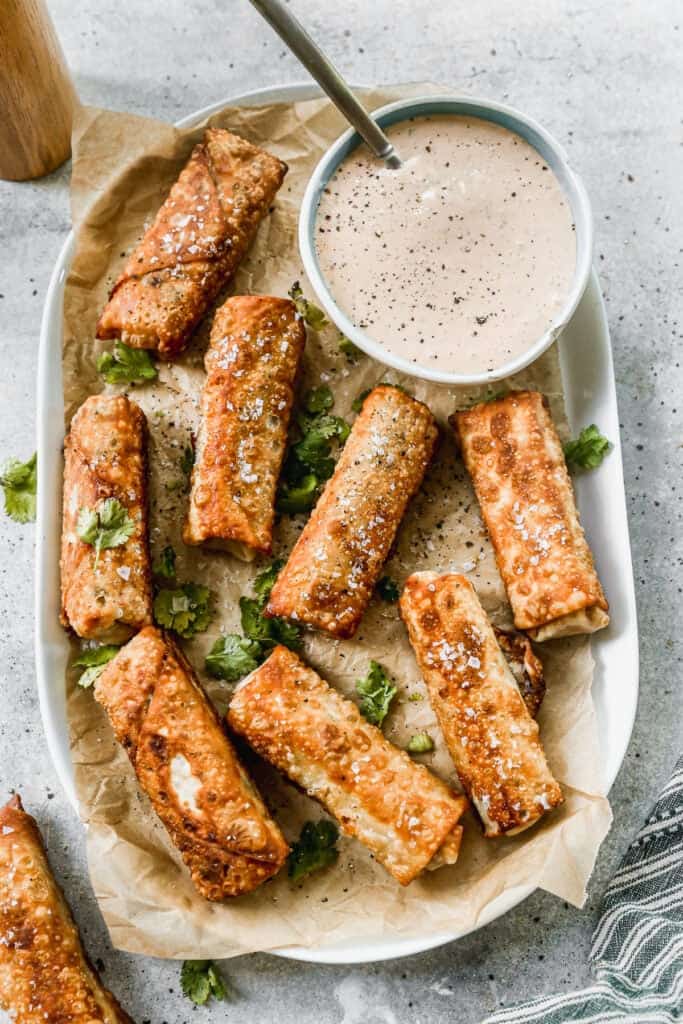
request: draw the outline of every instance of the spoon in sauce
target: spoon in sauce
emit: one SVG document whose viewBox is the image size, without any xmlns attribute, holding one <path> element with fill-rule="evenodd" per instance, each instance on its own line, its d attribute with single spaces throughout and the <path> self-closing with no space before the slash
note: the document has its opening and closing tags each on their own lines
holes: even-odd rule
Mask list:
<svg viewBox="0 0 683 1024">
<path fill-rule="evenodd" d="M 384 132 L 362 106 L 342 76 L 313 40 L 298 20 L 280 0 L 250 0 L 253 6 L 271 26 L 317 82 L 335 105 L 363 139 L 375 156 L 383 160 L 388 168 L 395 169 L 401 167 L 401 161 L 393 145 Z"/>
</svg>

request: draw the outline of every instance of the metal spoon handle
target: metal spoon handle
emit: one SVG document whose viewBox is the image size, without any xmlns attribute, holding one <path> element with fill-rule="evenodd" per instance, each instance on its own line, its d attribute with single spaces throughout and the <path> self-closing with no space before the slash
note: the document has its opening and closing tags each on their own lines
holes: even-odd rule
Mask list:
<svg viewBox="0 0 683 1024">
<path fill-rule="evenodd" d="M 382 159 L 391 167 L 400 167 L 400 160 L 395 151 L 393 145 L 379 126 L 364 109 L 341 75 L 316 44 L 298 20 L 280 0 L 251 0 L 252 4 L 283 40 L 364 140 L 376 156 Z"/>
</svg>

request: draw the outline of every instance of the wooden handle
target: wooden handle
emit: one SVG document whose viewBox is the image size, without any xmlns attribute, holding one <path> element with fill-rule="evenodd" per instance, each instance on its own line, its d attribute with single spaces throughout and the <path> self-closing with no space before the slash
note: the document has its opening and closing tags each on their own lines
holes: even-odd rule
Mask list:
<svg viewBox="0 0 683 1024">
<path fill-rule="evenodd" d="M 0 0 L 0 178 L 8 180 L 22 180 L 46 175 L 69 157 L 73 112 L 78 101 L 65 59 L 45 4 L 44 0 Z"/>
</svg>

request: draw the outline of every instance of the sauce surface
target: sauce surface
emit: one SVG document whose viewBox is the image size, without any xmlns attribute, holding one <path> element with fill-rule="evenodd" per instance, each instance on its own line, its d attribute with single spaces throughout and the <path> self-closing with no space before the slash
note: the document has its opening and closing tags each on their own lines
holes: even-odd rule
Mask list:
<svg viewBox="0 0 683 1024">
<path fill-rule="evenodd" d="M 338 305 L 354 323 L 388 351 L 411 362 L 447 372 L 470 373 L 492 371 L 525 352 L 547 330 L 564 303 L 572 281 L 576 259 L 576 242 L 570 206 L 557 179 L 538 152 L 517 134 L 485 120 L 454 115 L 418 117 L 391 125 L 387 131 L 403 162 L 399 170 L 389 170 L 363 146 L 345 158 L 321 196 L 316 224 L 316 246 L 320 268 Z"/>
</svg>

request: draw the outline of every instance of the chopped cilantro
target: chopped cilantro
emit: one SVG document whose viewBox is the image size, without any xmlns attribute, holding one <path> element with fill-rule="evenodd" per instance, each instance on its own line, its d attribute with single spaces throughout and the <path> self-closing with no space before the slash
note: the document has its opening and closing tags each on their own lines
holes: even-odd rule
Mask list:
<svg viewBox="0 0 683 1024">
<path fill-rule="evenodd" d="M 383 667 L 377 662 L 372 659 L 367 676 L 363 679 L 357 681 L 356 686 L 357 691 L 361 697 L 360 710 L 363 715 L 370 723 L 380 727 L 389 711 L 392 702 L 397 692 L 397 688 L 392 684 L 388 675 Z"/>
<path fill-rule="evenodd" d="M 354 363 L 363 355 L 362 351 L 348 338 L 342 334 L 339 339 L 339 349 L 347 358 L 349 362 Z"/>
<path fill-rule="evenodd" d="M 397 602 L 399 598 L 399 589 L 397 583 L 388 576 L 383 576 L 379 581 L 376 588 L 378 595 L 382 600 L 390 603 Z"/>
<path fill-rule="evenodd" d="M 431 736 L 425 731 L 412 735 L 405 749 L 412 754 L 421 754 L 429 752 L 434 749 L 434 743 Z"/>
<path fill-rule="evenodd" d="M 300 438 L 292 443 L 284 463 L 278 498 L 278 511 L 293 514 L 307 510 L 314 504 L 322 484 L 334 473 L 335 462 L 332 456 L 332 440 L 344 444 L 351 429 L 345 420 L 328 412 L 334 401 L 332 393 L 328 387 L 322 386 L 309 391 L 304 398 L 302 410 L 297 413 L 295 420 Z"/>
<path fill-rule="evenodd" d="M 134 521 L 129 516 L 126 508 L 115 497 L 101 500 L 95 509 L 83 508 L 79 511 L 76 530 L 79 539 L 85 543 L 94 547 L 96 552 L 95 565 L 97 565 L 101 551 L 121 546 L 125 544 L 134 531 L 135 527 Z"/>
<path fill-rule="evenodd" d="M 567 463 L 583 469 L 593 469 L 599 466 L 612 447 L 608 439 L 601 434 L 599 429 L 594 423 L 589 426 L 583 428 L 577 438 L 568 442 L 564 446 L 565 459 Z"/>
<path fill-rule="evenodd" d="M 103 352 L 97 360 L 97 369 L 108 384 L 118 384 L 137 383 L 154 380 L 157 376 L 157 369 L 148 351 L 130 347 L 122 342 L 117 340 L 114 347 L 114 352 Z"/>
<path fill-rule="evenodd" d="M 153 572 L 159 576 L 170 579 L 174 578 L 176 574 L 175 564 L 176 558 L 176 553 L 173 547 L 169 545 L 163 549 L 153 565 Z"/>
<path fill-rule="evenodd" d="M 285 481 L 280 488 L 277 501 L 278 511 L 293 515 L 306 511 L 312 507 L 315 502 L 318 493 L 319 483 L 318 478 L 313 474 L 306 474 L 298 483 L 290 484 Z"/>
<path fill-rule="evenodd" d="M 293 844 L 288 859 L 288 875 L 295 883 L 309 874 L 326 867 L 335 862 L 339 855 L 335 845 L 339 837 L 339 830 L 335 823 L 327 819 L 321 819 L 316 822 L 306 822 L 303 827 L 298 841 Z"/>
<path fill-rule="evenodd" d="M 353 400 L 352 405 L 352 410 L 358 414 L 361 410 L 364 402 L 373 389 L 372 388 L 368 388 L 363 391 Z"/>
<path fill-rule="evenodd" d="M 306 323 L 309 326 L 314 330 L 318 331 L 325 327 L 329 322 L 321 309 L 309 300 L 304 297 L 299 281 L 295 281 L 288 293 L 295 305 L 298 313 Z"/>
<path fill-rule="evenodd" d="M 257 575 L 253 584 L 253 588 L 261 607 L 264 607 L 268 600 L 272 589 L 279 574 L 284 565 L 284 560 L 277 559 L 272 562 L 270 566 Z"/>
<path fill-rule="evenodd" d="M 306 411 L 314 414 L 328 411 L 334 405 L 334 398 L 331 390 L 327 385 L 322 385 L 308 391 L 304 397 L 303 404 Z"/>
<path fill-rule="evenodd" d="M 184 995 L 197 1005 L 204 1005 L 212 997 L 218 1000 L 226 999 L 227 993 L 225 984 L 219 974 L 213 961 L 207 960 L 185 960 L 181 970 L 181 986 Z"/>
<path fill-rule="evenodd" d="M 24 463 L 15 458 L 8 460 L 0 474 L 0 484 L 4 491 L 4 505 L 5 513 L 16 522 L 23 524 L 35 520 L 36 510 L 37 455 L 35 454 Z"/>
<path fill-rule="evenodd" d="M 120 647 L 112 645 L 104 645 L 83 650 L 73 662 L 73 666 L 85 668 L 78 680 L 79 685 L 84 688 L 90 687 L 103 671 L 109 661 L 113 659 L 119 651 Z"/>
<path fill-rule="evenodd" d="M 226 680 L 234 683 L 256 669 L 262 660 L 262 647 L 259 642 L 236 634 L 228 634 L 218 638 L 206 658 L 205 664 L 207 670 L 212 676 Z"/>
<path fill-rule="evenodd" d="M 155 597 L 153 609 L 156 623 L 163 628 L 174 630 L 182 638 L 192 638 L 196 633 L 203 632 L 207 629 L 212 617 L 210 606 L 211 592 L 207 587 L 192 583 L 187 583 L 176 589 L 164 589 L 159 591 Z"/>
</svg>

